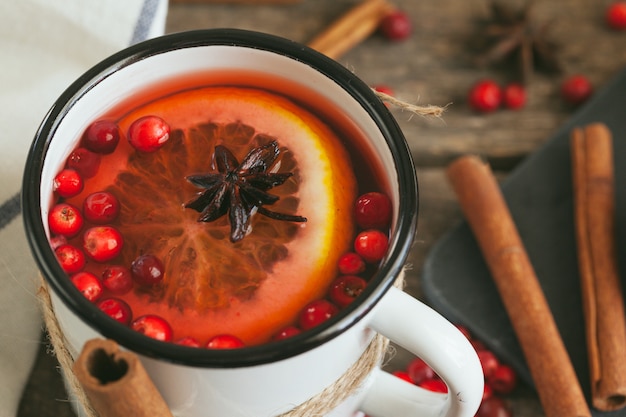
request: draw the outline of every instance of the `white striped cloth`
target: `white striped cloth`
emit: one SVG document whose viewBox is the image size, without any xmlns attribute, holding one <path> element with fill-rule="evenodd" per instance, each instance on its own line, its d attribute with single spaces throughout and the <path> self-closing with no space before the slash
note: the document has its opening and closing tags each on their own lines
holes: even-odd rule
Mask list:
<svg viewBox="0 0 626 417">
<path fill-rule="evenodd" d="M 0 2 L 0 13 L 2 20 L 0 27 L 0 134 L 0 373 L 0 417 L 12 417 L 16 415 L 21 394 L 39 347 L 42 323 L 35 295 L 38 272 L 25 238 L 20 211 L 20 190 L 22 174 L 28 149 L 40 122 L 57 97 L 79 75 L 105 57 L 129 45 L 164 32 L 168 4 L 165 0 L 18 0 Z"/>
</svg>

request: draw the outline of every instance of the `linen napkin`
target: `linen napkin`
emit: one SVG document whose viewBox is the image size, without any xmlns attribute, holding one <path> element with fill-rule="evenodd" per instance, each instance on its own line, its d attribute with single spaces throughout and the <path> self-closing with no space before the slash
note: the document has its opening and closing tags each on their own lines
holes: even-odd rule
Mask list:
<svg viewBox="0 0 626 417">
<path fill-rule="evenodd" d="M 0 125 L 0 371 L 0 417 L 12 417 L 16 415 L 19 400 L 39 347 L 42 323 L 36 297 L 38 272 L 27 243 L 22 225 L 20 201 L 21 179 L 28 150 L 37 128 L 44 116 L 55 100 L 69 84 L 86 70 L 107 56 L 131 44 L 163 33 L 168 4 L 166 0 L 18 0 L 0 2 L 0 13 L 2 20 L 0 27 Z"/>
</svg>

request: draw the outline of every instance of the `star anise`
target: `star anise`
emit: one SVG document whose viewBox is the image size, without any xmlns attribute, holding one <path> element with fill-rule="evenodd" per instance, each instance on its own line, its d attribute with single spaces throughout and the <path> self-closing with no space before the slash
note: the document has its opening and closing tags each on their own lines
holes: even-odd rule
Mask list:
<svg viewBox="0 0 626 417">
<path fill-rule="evenodd" d="M 533 20 L 532 11 L 533 2 L 531 1 L 519 10 L 514 9 L 508 4 L 495 2 L 491 4 L 491 18 L 483 22 L 483 27 L 478 40 L 481 45 L 479 47 L 486 50 L 476 58 L 476 63 L 481 66 L 485 66 L 514 59 L 520 67 L 522 79 L 525 83 L 529 81 L 535 69 L 545 70 L 549 72 L 557 73 L 561 71 L 561 67 L 555 56 L 556 45 L 547 38 L 550 22 L 537 23 Z"/>
<path fill-rule="evenodd" d="M 198 197 L 185 204 L 186 208 L 191 208 L 201 213 L 198 218 L 198 222 L 211 222 L 228 213 L 231 227 L 230 241 L 237 242 L 244 238 L 249 228 L 251 217 L 255 212 L 274 219 L 295 222 L 306 222 L 305 217 L 280 213 L 269 210 L 262 206 L 273 204 L 279 200 L 278 196 L 266 192 L 272 188 L 282 184 L 294 174 L 290 172 L 280 173 L 270 172 L 278 158 L 280 151 L 276 140 L 265 145 L 253 148 L 240 164 L 229 149 L 222 145 L 215 146 L 214 154 L 215 162 L 218 172 L 187 176 L 187 180 L 197 187 L 205 189 Z"/>
</svg>

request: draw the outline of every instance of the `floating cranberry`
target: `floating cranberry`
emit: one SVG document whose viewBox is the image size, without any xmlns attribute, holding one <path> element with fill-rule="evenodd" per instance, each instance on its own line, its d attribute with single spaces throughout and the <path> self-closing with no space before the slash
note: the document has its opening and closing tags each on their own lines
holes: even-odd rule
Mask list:
<svg viewBox="0 0 626 417">
<path fill-rule="evenodd" d="M 485 379 L 489 379 L 496 370 L 500 364 L 497 358 L 494 353 L 488 350 L 481 350 L 477 351 L 477 355 L 481 364 L 481 365 Z"/>
<path fill-rule="evenodd" d="M 105 288 L 115 294 L 121 295 L 130 291 L 133 286 L 133 282 L 130 270 L 124 266 L 118 265 L 113 265 L 106 268 L 102 273 L 102 281 Z"/>
<path fill-rule="evenodd" d="M 174 343 L 180 345 L 184 346 L 197 348 L 201 347 L 201 346 L 200 342 L 196 339 L 190 336 L 186 336 L 186 337 L 181 338 L 174 341 Z"/>
<path fill-rule="evenodd" d="M 475 416 L 478 417 L 512 417 L 512 414 L 509 408 L 502 398 L 496 396 L 492 396 L 492 397 L 485 399 L 481 404 Z"/>
<path fill-rule="evenodd" d="M 82 270 L 86 262 L 85 257 L 82 251 L 78 248 L 70 244 L 62 244 L 55 250 L 55 254 L 61 266 L 65 272 L 69 274 L 73 274 Z"/>
<path fill-rule="evenodd" d="M 420 358 L 415 358 L 408 364 L 407 368 L 407 372 L 415 384 L 419 384 L 424 381 L 436 378 L 436 374 L 434 370 L 425 362 Z"/>
<path fill-rule="evenodd" d="M 339 258 L 338 265 L 339 272 L 344 275 L 357 275 L 365 271 L 366 267 L 365 262 L 361 256 L 353 252 L 348 252 L 343 255 Z"/>
<path fill-rule="evenodd" d="M 50 210 L 48 217 L 48 224 L 49 228 L 52 233 L 64 236 L 69 238 L 74 236 L 79 233 L 82 228 L 84 222 L 83 217 L 79 210 L 75 207 L 66 203 L 59 203 Z"/>
<path fill-rule="evenodd" d="M 108 120 L 99 120 L 92 123 L 87 129 L 83 137 L 82 145 L 86 148 L 94 152 L 102 154 L 109 154 L 113 152 L 119 143 L 120 136 L 120 132 L 119 128 L 115 122 Z"/>
<path fill-rule="evenodd" d="M 455 327 L 470 341 L 472 341 L 472 335 L 468 328 L 464 326 L 459 324 L 455 324 Z"/>
<path fill-rule="evenodd" d="M 588 78 L 583 75 L 573 75 L 563 81 L 561 88 L 561 95 L 566 102 L 572 105 L 579 105 L 586 101 L 593 93 L 593 88 Z"/>
<path fill-rule="evenodd" d="M 81 271 L 71 276 L 70 279 L 74 285 L 88 301 L 94 302 L 98 300 L 102 294 L 103 290 L 102 285 L 98 279 L 94 274 L 85 271 Z"/>
<path fill-rule="evenodd" d="M 386 234 L 378 230 L 368 230 L 359 233 L 355 239 L 354 246 L 355 252 L 361 256 L 366 262 L 372 263 L 380 261 L 386 254 L 388 247 L 388 239 Z"/>
<path fill-rule="evenodd" d="M 83 236 L 83 248 L 88 256 L 95 261 L 100 262 L 106 262 L 111 260 L 118 256 L 123 246 L 123 238 L 120 232 L 115 228 L 111 226 L 96 226 L 86 230 Z"/>
<path fill-rule="evenodd" d="M 83 214 L 85 218 L 92 223 L 101 224 L 109 223 L 115 219 L 119 213 L 120 206 L 119 202 L 115 196 L 109 192 L 103 191 L 99 191 L 91 194 L 86 197 L 83 203 Z"/>
<path fill-rule="evenodd" d="M 344 275 L 336 279 L 332 282 L 328 292 L 329 297 L 331 301 L 340 307 L 345 307 L 351 303 L 356 298 L 357 298 L 366 287 L 367 283 L 364 279 L 353 275 Z"/>
<path fill-rule="evenodd" d="M 358 198 L 355 204 L 355 220 L 360 227 L 364 229 L 384 229 L 388 227 L 390 223 L 392 207 L 391 202 L 385 194 L 378 192 L 370 192 L 362 195 Z"/>
<path fill-rule="evenodd" d="M 613 29 L 618 30 L 626 30 L 626 1 L 616 1 L 608 6 L 606 10 L 606 14 L 605 18 L 608 26 Z"/>
<path fill-rule="evenodd" d="M 483 394 L 482 399 L 483 401 L 493 396 L 494 394 L 494 392 L 490 385 L 489 385 L 485 383 L 483 386 Z"/>
<path fill-rule="evenodd" d="M 153 255 L 149 254 L 144 254 L 136 258 L 131 265 L 131 272 L 134 279 L 138 284 L 146 286 L 151 286 L 161 283 L 164 277 L 164 266 L 160 259 Z"/>
<path fill-rule="evenodd" d="M 300 314 L 299 319 L 299 325 L 302 330 L 309 330 L 321 324 L 337 314 L 339 310 L 337 306 L 328 301 L 323 299 L 319 299 L 312 302 L 305 306 L 305 307 Z"/>
<path fill-rule="evenodd" d="M 62 197 L 69 198 L 78 195 L 83 190 L 84 184 L 83 180 L 79 173 L 73 169 L 67 168 L 60 171 L 55 177 L 53 181 L 53 191 Z"/>
<path fill-rule="evenodd" d="M 392 372 L 393 375 L 407 382 L 412 383 L 413 383 L 409 375 L 406 371 L 399 370 L 395 370 L 397 371 Z"/>
<path fill-rule="evenodd" d="M 448 393 L 448 388 L 444 382 L 441 379 L 435 378 L 433 379 L 429 379 L 421 382 L 417 385 L 423 388 L 433 392 L 444 393 Z"/>
<path fill-rule="evenodd" d="M 154 152 L 163 146 L 169 138 L 170 131 L 170 127 L 164 120 L 157 116 L 145 116 L 138 119 L 131 124 L 128 134 L 128 139 L 131 145 L 136 149 L 143 152 Z"/>
<path fill-rule="evenodd" d="M 209 339 L 206 344 L 205 347 L 209 349 L 230 349 L 244 347 L 245 345 L 243 341 L 233 335 L 225 334 L 220 334 Z"/>
<path fill-rule="evenodd" d="M 49 242 L 52 249 L 55 250 L 62 245 L 68 243 L 67 239 L 65 236 L 61 235 L 56 235 L 58 236 L 53 236 L 50 238 L 50 242 Z"/>
<path fill-rule="evenodd" d="M 503 364 L 499 364 L 493 372 L 489 376 L 486 380 L 488 385 L 492 388 L 495 393 L 505 395 L 511 393 L 515 388 L 517 384 L 517 377 L 515 372 L 510 366 Z"/>
<path fill-rule="evenodd" d="M 526 103 L 526 90 L 521 84 L 517 83 L 510 83 L 504 87 L 503 92 L 503 98 L 504 106 L 509 109 L 513 110 L 517 110 L 523 108 Z"/>
<path fill-rule="evenodd" d="M 113 319 L 122 324 L 127 325 L 131 324 L 132 316 L 132 311 L 129 305 L 124 301 L 120 299 L 116 298 L 108 298 L 100 300 L 97 304 L 97 307 L 106 314 Z"/>
<path fill-rule="evenodd" d="M 275 335 L 273 336 L 273 340 L 277 341 L 287 339 L 301 333 L 300 329 L 294 326 L 287 326 L 280 331 Z"/>
<path fill-rule="evenodd" d="M 401 41 L 407 39 L 411 34 L 413 30 L 412 22 L 409 17 L 405 12 L 397 10 L 389 13 L 380 20 L 379 29 L 383 36 L 389 40 L 394 41 Z"/>
<path fill-rule="evenodd" d="M 97 174 L 100 165 L 101 159 L 100 155 L 81 147 L 74 150 L 69 156 L 67 162 L 67 166 L 77 171 L 84 179 L 91 178 Z"/>
<path fill-rule="evenodd" d="M 471 108 L 477 111 L 486 113 L 495 111 L 499 108 L 502 102 L 502 91 L 499 85 L 494 80 L 481 80 L 474 84 L 470 90 L 468 100 Z"/>
<path fill-rule="evenodd" d="M 134 330 L 145 335 L 146 336 L 156 340 L 168 342 L 172 340 L 173 331 L 169 323 L 163 318 L 159 316 L 151 314 L 147 314 L 139 317 L 132 321 L 130 327 Z"/>
</svg>

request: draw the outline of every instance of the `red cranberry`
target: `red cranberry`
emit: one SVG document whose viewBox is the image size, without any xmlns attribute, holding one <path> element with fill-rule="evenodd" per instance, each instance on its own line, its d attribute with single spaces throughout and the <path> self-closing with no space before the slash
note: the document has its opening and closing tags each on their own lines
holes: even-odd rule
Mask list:
<svg viewBox="0 0 626 417">
<path fill-rule="evenodd" d="M 366 267 L 365 262 L 361 256 L 353 252 L 348 252 L 343 255 L 339 258 L 338 265 L 339 272 L 344 275 L 357 275 L 365 271 Z"/>
<path fill-rule="evenodd" d="M 355 239 L 354 246 L 355 252 L 361 256 L 366 262 L 373 263 L 381 260 L 386 254 L 388 247 L 388 239 L 386 234 L 378 230 L 368 230 L 359 233 Z"/>
<path fill-rule="evenodd" d="M 500 364 L 497 358 L 494 353 L 488 350 L 481 350 L 477 351 L 477 355 L 481 364 L 483 372 L 485 379 L 489 379 L 495 371 Z"/>
<path fill-rule="evenodd" d="M 118 144 L 120 137 L 120 132 L 119 128 L 115 122 L 107 120 L 99 120 L 92 123 L 87 129 L 83 137 L 82 145 L 86 148 L 94 152 L 102 154 L 109 154 L 113 152 Z"/>
<path fill-rule="evenodd" d="M 331 283 L 328 294 L 331 301 L 340 307 L 345 307 L 351 303 L 354 299 L 360 295 L 362 291 L 366 288 L 367 282 L 363 279 L 357 276 L 351 275 L 341 276 Z"/>
<path fill-rule="evenodd" d="M 425 362 L 420 358 L 415 358 L 408 364 L 407 368 L 407 372 L 415 384 L 419 384 L 424 381 L 433 379 L 437 376 L 434 370 Z"/>
<path fill-rule="evenodd" d="M 86 230 L 83 236 L 83 248 L 88 256 L 95 261 L 100 262 L 106 262 L 111 260 L 118 256 L 122 249 L 123 245 L 123 238 L 120 232 L 115 228 L 111 226 L 96 226 Z"/>
<path fill-rule="evenodd" d="M 470 107 L 475 110 L 481 112 L 492 112 L 496 110 L 500 107 L 502 100 L 502 91 L 499 85 L 495 82 L 491 80 L 481 80 L 475 84 L 470 90 L 468 99 Z"/>
<path fill-rule="evenodd" d="M 121 295 L 131 291 L 133 284 L 131 273 L 129 269 L 120 265 L 113 265 L 106 268 L 102 273 L 102 281 L 105 288 L 115 294 Z"/>
<path fill-rule="evenodd" d="M 377 192 L 370 192 L 360 196 L 355 203 L 355 220 L 360 227 L 364 229 L 384 229 L 388 227 L 390 223 L 392 207 L 391 202 L 385 194 Z"/>
<path fill-rule="evenodd" d="M 392 372 L 393 375 L 401 379 L 410 383 L 414 383 L 413 382 L 409 375 L 406 371 L 399 370 L 395 370 L 397 371 Z"/>
<path fill-rule="evenodd" d="M 69 156 L 67 162 L 67 166 L 77 171 L 84 178 L 91 178 L 97 174 L 100 164 L 101 156 L 82 147 L 74 150 Z"/>
<path fill-rule="evenodd" d="M 136 258 L 131 265 L 131 273 L 135 281 L 141 285 L 147 286 L 151 286 L 161 283 L 164 277 L 164 265 L 155 255 L 145 254 Z"/>
<path fill-rule="evenodd" d="M 83 180 L 79 173 L 73 169 L 67 168 L 60 171 L 55 177 L 53 181 L 53 191 L 62 197 L 69 198 L 78 195 L 83 190 L 84 184 Z"/>
<path fill-rule="evenodd" d="M 512 414 L 509 408 L 502 398 L 496 396 L 492 396 L 492 397 L 485 399 L 481 404 L 475 416 L 478 417 L 512 417 Z"/>
<path fill-rule="evenodd" d="M 128 134 L 128 139 L 131 145 L 136 149 L 143 152 L 153 152 L 157 150 L 165 144 L 169 138 L 170 128 L 168 124 L 162 119 L 156 116 L 145 116 L 138 119 L 131 124 Z"/>
<path fill-rule="evenodd" d="M 617 30 L 626 30 L 626 1 L 616 1 L 607 7 L 606 14 L 605 18 L 607 23 L 610 28 Z"/>
<path fill-rule="evenodd" d="M 505 395 L 511 393 L 515 388 L 517 384 L 517 377 L 515 372 L 510 366 L 503 364 L 499 364 L 486 380 L 487 384 L 492 388 L 495 393 Z"/>
<path fill-rule="evenodd" d="M 455 325 L 460 332 L 470 341 L 473 339 L 472 335 L 468 328 L 464 326 L 459 324 L 455 324 Z"/>
<path fill-rule="evenodd" d="M 82 270 L 86 262 L 85 257 L 82 251 L 78 248 L 70 244 L 63 244 L 58 247 L 55 251 L 56 256 L 61 266 L 65 272 L 69 274 L 73 274 Z"/>
<path fill-rule="evenodd" d="M 50 231 L 54 234 L 62 235 L 69 238 L 74 236 L 79 233 L 82 228 L 84 222 L 83 217 L 79 210 L 75 207 L 66 203 L 59 203 L 50 210 L 48 217 L 48 224 Z"/>
<path fill-rule="evenodd" d="M 321 324 L 335 315 L 339 310 L 337 306 L 328 301 L 323 299 L 319 299 L 308 304 L 301 312 L 299 318 L 299 325 L 302 330 L 309 330 Z"/>
<path fill-rule="evenodd" d="M 277 341 L 287 339 L 301 333 L 300 329 L 294 326 L 288 326 L 279 331 L 275 336 L 274 334 L 273 340 Z"/>
<path fill-rule="evenodd" d="M 418 384 L 417 385 L 423 388 L 433 392 L 444 393 L 448 393 L 448 388 L 444 382 L 441 379 L 435 378 L 426 380 L 425 380 Z"/>
<path fill-rule="evenodd" d="M 86 299 L 92 302 L 94 302 L 98 300 L 102 294 L 103 289 L 102 285 L 96 276 L 89 272 L 83 271 L 75 274 L 70 277 L 70 280 Z"/>
<path fill-rule="evenodd" d="M 517 83 L 512 83 L 505 86 L 503 90 L 503 100 L 505 107 L 512 110 L 516 110 L 520 109 L 524 107 L 526 103 L 526 90 L 521 84 Z"/>
<path fill-rule="evenodd" d="M 394 41 L 401 41 L 406 39 L 411 35 L 413 28 L 412 23 L 408 15 L 402 11 L 393 11 L 382 18 L 379 25 L 379 29 L 383 36 L 388 39 Z"/>
<path fill-rule="evenodd" d="M 97 307 L 106 314 L 113 319 L 120 323 L 125 325 L 129 325 L 132 319 L 132 312 L 130 306 L 124 301 L 120 299 L 116 298 L 108 298 L 101 300 L 97 303 Z"/>
<path fill-rule="evenodd" d="M 483 387 L 483 394 L 482 399 L 483 401 L 493 396 L 494 394 L 494 392 L 490 385 L 489 385 L 485 383 Z"/>
<path fill-rule="evenodd" d="M 119 202 L 115 196 L 109 192 L 103 191 L 95 192 L 86 197 L 83 203 L 83 216 L 89 221 L 98 224 L 104 224 L 113 221 L 117 216 L 119 212 L 120 206 Z"/>
<path fill-rule="evenodd" d="M 129 326 L 134 330 L 145 335 L 146 336 L 161 341 L 171 341 L 173 332 L 171 327 L 165 319 L 156 315 L 149 314 L 138 317 Z"/>
<path fill-rule="evenodd" d="M 62 235 L 58 235 L 56 236 L 52 236 L 50 239 L 50 245 L 53 250 L 55 250 L 62 245 L 68 243 L 66 237 Z"/>
<path fill-rule="evenodd" d="M 174 341 L 175 345 L 176 344 L 184 346 L 197 348 L 201 347 L 200 342 L 196 339 L 190 336 L 187 336 Z"/>
<path fill-rule="evenodd" d="M 227 334 L 223 334 L 212 337 L 208 340 L 205 347 L 209 349 L 230 349 L 243 347 L 246 345 L 240 339 L 235 336 Z"/>
<path fill-rule="evenodd" d="M 573 105 L 579 105 L 586 101 L 593 93 L 593 88 L 588 78 L 582 75 L 574 75 L 564 80 L 561 86 L 561 95 L 566 102 Z"/>
</svg>

